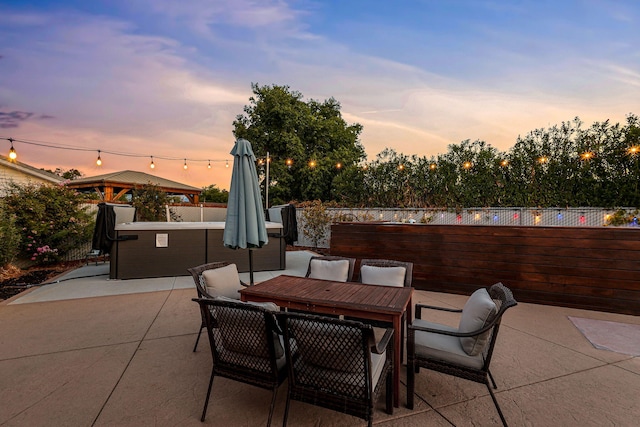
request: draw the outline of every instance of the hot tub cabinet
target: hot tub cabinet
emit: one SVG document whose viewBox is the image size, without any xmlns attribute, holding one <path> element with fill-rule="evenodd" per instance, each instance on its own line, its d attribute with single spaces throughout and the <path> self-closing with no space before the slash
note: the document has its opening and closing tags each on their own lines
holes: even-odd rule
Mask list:
<svg viewBox="0 0 640 427">
<path fill-rule="evenodd" d="M 248 250 L 234 250 L 224 247 L 223 240 L 224 222 L 135 222 L 118 224 L 115 228 L 115 240 L 110 255 L 110 279 L 129 279 L 188 275 L 187 269 L 207 262 L 228 261 L 236 264 L 240 272 L 249 272 L 249 257 Z M 286 268 L 286 245 L 283 239 L 279 237 L 282 233 L 282 223 L 266 222 L 269 241 L 264 247 L 253 251 L 253 259 L 254 271 L 281 270 Z"/>
</svg>

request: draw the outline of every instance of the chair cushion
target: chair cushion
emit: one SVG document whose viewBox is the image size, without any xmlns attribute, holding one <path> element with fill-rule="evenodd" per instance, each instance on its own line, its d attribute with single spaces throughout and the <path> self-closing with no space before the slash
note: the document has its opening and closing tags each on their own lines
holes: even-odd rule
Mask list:
<svg viewBox="0 0 640 427">
<path fill-rule="evenodd" d="M 478 354 L 473 356 L 468 355 L 464 350 L 458 337 L 430 332 L 419 331 L 415 331 L 415 351 L 416 357 L 433 359 L 468 367 L 475 369 L 480 369 L 483 365 L 482 355 Z M 419 319 L 415 319 L 412 325 L 433 329 L 437 329 L 456 333 L 457 329 L 444 325 L 430 322 Z"/>
<path fill-rule="evenodd" d="M 223 296 L 219 296 L 214 298 L 215 300 L 231 302 L 251 305 L 263 308 L 270 311 L 276 312 L 280 312 L 280 307 L 276 304 L 272 302 L 265 302 L 243 301 Z"/>
<path fill-rule="evenodd" d="M 463 332 L 472 332 L 482 328 L 494 318 L 497 313 L 497 308 L 495 303 L 491 298 L 486 289 L 482 288 L 475 291 L 466 302 L 461 315 L 458 331 Z M 490 330 L 473 337 L 463 337 L 459 338 L 463 349 L 468 355 L 473 356 L 480 354 L 484 349 L 488 341 L 491 331 Z"/>
<path fill-rule="evenodd" d="M 310 262 L 310 272 L 309 277 L 312 278 L 336 281 L 342 282 L 346 282 L 348 278 L 349 268 L 349 260 L 334 260 L 330 261 L 328 260 L 312 259 Z"/>
<path fill-rule="evenodd" d="M 392 267 L 384 267 L 365 265 L 360 268 L 360 279 L 363 284 L 388 285 L 389 286 L 403 287 L 405 282 L 406 268 L 398 266 Z"/>
<path fill-rule="evenodd" d="M 202 275 L 204 279 L 207 291 L 212 297 L 224 296 L 235 300 L 239 300 L 240 296 L 239 292 L 242 287 L 237 268 L 235 264 L 229 264 L 229 265 L 219 268 L 204 271 Z"/>
<path fill-rule="evenodd" d="M 364 371 L 360 370 L 356 371 L 341 371 L 321 366 L 314 365 L 313 369 L 308 369 L 308 367 L 303 367 L 298 364 L 297 367 L 300 372 L 300 377 L 297 379 L 302 383 L 325 383 L 329 382 L 338 383 L 362 389 L 365 385 L 365 380 Z M 372 390 L 375 390 L 380 379 L 386 360 L 386 352 L 379 354 L 371 353 L 371 380 Z M 336 384 L 334 387 L 344 393 L 350 388 L 341 386 Z"/>
</svg>

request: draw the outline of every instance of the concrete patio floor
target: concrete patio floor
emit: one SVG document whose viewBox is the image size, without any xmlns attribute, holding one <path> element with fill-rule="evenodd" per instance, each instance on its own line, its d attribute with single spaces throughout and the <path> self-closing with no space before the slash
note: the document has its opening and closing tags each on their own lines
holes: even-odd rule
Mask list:
<svg viewBox="0 0 640 427">
<path fill-rule="evenodd" d="M 197 305 L 190 300 L 196 295 L 191 277 L 126 280 L 107 280 L 108 264 L 88 265 L 60 278 L 59 282 L 37 287 L 0 304 L 0 426 L 198 426 L 211 369 L 211 356 L 205 335 L 196 352 L 192 352 L 200 321 Z M 637 426 L 640 416 L 640 357 L 594 347 L 567 316 L 640 326 L 640 317 L 522 303 L 505 314 L 491 369 L 498 384 L 496 396 L 511 426 Z M 390 416 L 383 411 L 383 399 L 378 404 L 374 424 L 381 426 L 476 426 L 501 425 L 485 386 L 423 370 L 416 376 L 416 407 L 411 411 L 406 408 L 406 371 L 402 372 L 401 406 Z M 238 426 L 266 425 L 270 396 L 268 391 L 216 377 L 205 425 Z M 293 401 L 290 412 L 289 426 L 357 426 L 366 424 L 357 418 Z M 413 301 L 462 308 L 467 296 L 416 290 Z M 256 282 L 280 273 L 304 275 L 309 252 L 287 252 L 287 271 L 256 273 Z M 286 395 L 286 382 L 279 390 L 273 425 L 281 425 Z M 433 321 L 456 323 L 444 312 Z"/>
</svg>

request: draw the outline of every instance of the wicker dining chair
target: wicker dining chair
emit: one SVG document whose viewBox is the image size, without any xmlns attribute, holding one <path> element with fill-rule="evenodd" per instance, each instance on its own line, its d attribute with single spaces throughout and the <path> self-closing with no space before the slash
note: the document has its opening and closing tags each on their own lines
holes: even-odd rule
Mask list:
<svg viewBox="0 0 640 427">
<path fill-rule="evenodd" d="M 482 288 L 474 292 L 467 301 L 462 310 L 416 304 L 416 319 L 408 327 L 407 352 L 408 356 L 407 371 L 407 408 L 414 409 L 415 375 L 421 367 L 484 384 L 486 385 L 502 422 L 506 426 L 506 421 L 489 383 L 489 378 L 494 388 L 498 388 L 489 369 L 502 317 L 506 310 L 517 305 L 511 291 L 501 283 L 496 283 L 488 289 Z M 460 313 L 460 324 L 457 328 L 422 320 L 422 311 L 428 309 Z"/>
<path fill-rule="evenodd" d="M 362 259 L 360 263 L 359 278 L 359 282 L 364 284 L 385 285 L 389 286 L 408 287 L 412 287 L 413 267 L 413 263 L 402 261 L 383 259 Z M 400 351 L 401 358 L 404 358 L 404 331 L 406 323 L 407 313 L 402 316 L 402 324 L 400 341 L 402 344 Z M 369 320 L 366 322 L 371 324 L 375 327 L 389 327 L 389 323 Z M 409 317 L 411 317 L 411 306 L 408 310 Z M 346 318 L 352 319 L 350 316 Z"/>
<path fill-rule="evenodd" d="M 368 426 L 372 425 L 375 404 L 383 385 L 386 381 L 386 412 L 393 414 L 393 339 L 393 329 L 387 329 L 381 340 L 376 345 L 373 328 L 363 323 L 310 314 L 281 312 L 277 314 L 284 334 L 285 351 L 289 362 L 288 391 L 283 423 L 286 427 L 292 399 L 355 416 L 368 421 Z"/>
<path fill-rule="evenodd" d="M 352 281 L 353 279 L 355 263 L 355 258 L 351 258 L 339 256 L 311 256 L 305 277 L 346 282 Z"/>
<path fill-rule="evenodd" d="M 198 297 L 199 298 L 215 298 L 219 296 L 215 294 L 207 289 L 206 279 L 203 273 L 216 270 L 222 268 L 232 265 L 231 262 L 223 261 L 225 262 L 216 262 L 208 263 L 187 269 L 192 276 L 194 281 Z M 193 350 L 195 352 L 197 348 L 202 331 L 206 325 L 204 316 L 201 316 L 201 324 Z M 232 288 L 238 288 L 247 287 L 248 285 L 237 278 L 237 283 L 235 283 L 235 275 L 233 278 L 234 283 L 228 284 Z M 240 299 L 239 294 L 236 299 Z"/>
<path fill-rule="evenodd" d="M 413 268 L 413 263 L 411 262 L 383 259 L 362 259 L 360 265 L 359 282 L 366 284 L 374 284 L 394 286 L 403 286 L 408 287 L 412 286 Z M 383 269 L 390 268 L 394 272 L 385 273 Z M 365 271 L 363 273 L 363 267 L 365 267 Z"/>
<path fill-rule="evenodd" d="M 278 388 L 287 377 L 286 359 L 281 338 L 281 331 L 276 320 L 274 311 L 254 304 L 236 301 L 199 298 L 194 300 L 199 304 L 205 322 L 210 344 L 213 362 L 212 370 L 201 419 L 205 420 L 208 404 L 212 389 L 214 377 L 219 376 L 273 391 L 268 417 L 267 426 L 271 424 Z"/>
</svg>

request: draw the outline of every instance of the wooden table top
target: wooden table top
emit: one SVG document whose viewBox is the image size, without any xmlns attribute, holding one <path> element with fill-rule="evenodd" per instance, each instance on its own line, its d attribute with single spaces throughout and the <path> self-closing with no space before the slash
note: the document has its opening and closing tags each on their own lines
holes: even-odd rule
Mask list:
<svg viewBox="0 0 640 427">
<path fill-rule="evenodd" d="M 272 301 L 283 307 L 294 308 L 313 308 L 313 306 L 320 306 L 324 308 L 334 308 L 333 313 L 338 314 L 347 314 L 355 312 L 386 314 L 392 316 L 398 316 L 405 312 L 412 295 L 413 287 L 398 287 L 374 285 L 369 285 L 353 282 L 338 282 L 294 276 L 281 275 L 247 288 L 242 289 L 240 293 L 243 300 L 262 301 Z"/>
</svg>

